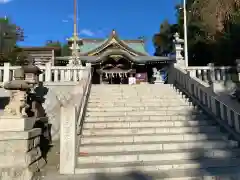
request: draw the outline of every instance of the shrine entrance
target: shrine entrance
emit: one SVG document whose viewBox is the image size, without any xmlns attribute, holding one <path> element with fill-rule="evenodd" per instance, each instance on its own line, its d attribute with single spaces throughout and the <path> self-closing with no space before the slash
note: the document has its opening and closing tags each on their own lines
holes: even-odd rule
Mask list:
<svg viewBox="0 0 240 180">
<path fill-rule="evenodd" d="M 135 76 L 136 71 L 131 69 L 129 70 L 124 70 L 116 68 L 112 68 L 114 69 L 106 70 L 98 70 L 98 71 L 100 78 L 100 84 L 128 84 L 128 78 L 131 76 Z"/>
</svg>

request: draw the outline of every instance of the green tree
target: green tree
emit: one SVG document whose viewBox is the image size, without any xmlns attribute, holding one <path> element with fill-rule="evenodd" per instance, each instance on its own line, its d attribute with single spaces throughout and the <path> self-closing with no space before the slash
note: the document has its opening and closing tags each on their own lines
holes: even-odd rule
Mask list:
<svg viewBox="0 0 240 180">
<path fill-rule="evenodd" d="M 46 42 L 46 46 L 51 47 L 57 47 L 61 48 L 61 50 L 60 55 L 63 56 L 70 56 L 71 54 L 71 52 L 69 48 L 69 45 L 65 43 L 61 43 L 60 41 L 54 41 L 50 40 Z M 55 64 L 55 65 L 60 66 L 68 64 L 66 63 L 68 62 L 63 60 L 61 61 L 57 61 Z"/>
<path fill-rule="evenodd" d="M 71 51 L 68 44 L 63 44 L 61 47 L 61 56 L 70 56 L 71 55 Z"/>
<path fill-rule="evenodd" d="M 22 60 L 19 59 L 23 58 L 22 51 L 18 48 L 17 43 L 17 42 L 25 40 L 24 39 L 23 30 L 15 24 L 11 22 L 8 18 L 0 18 L 0 50 L 1 64 L 4 62 L 10 62 L 12 65 L 19 64 Z"/>
<path fill-rule="evenodd" d="M 177 25 L 171 25 L 166 19 L 160 26 L 160 32 L 155 34 L 153 37 L 153 43 L 156 50 L 155 55 L 158 56 L 166 56 L 174 50 L 173 43 L 173 36 L 176 31 L 177 33 Z"/>
<path fill-rule="evenodd" d="M 68 44 L 64 43 L 59 42 L 61 41 L 55 41 L 49 40 L 46 42 L 46 46 L 51 47 L 60 47 L 61 49 L 61 56 L 70 56 L 71 54 L 71 52 L 69 48 Z"/>
<path fill-rule="evenodd" d="M 59 41 L 55 41 L 49 40 L 46 42 L 46 46 L 51 47 L 61 47 L 61 43 Z"/>
<path fill-rule="evenodd" d="M 188 43 L 189 65 L 205 65 L 210 62 L 220 65 L 233 65 L 236 59 L 240 58 L 240 54 L 238 48 L 240 44 L 240 37 L 239 33 L 240 27 L 240 9 L 239 11 L 240 0 L 203 0 L 199 1 L 193 0 L 187 0 L 187 15 L 188 37 Z M 182 8 L 180 5 L 176 7 L 177 24 L 168 25 L 168 30 L 170 25 L 170 27 L 177 26 L 177 30 L 180 34 L 181 38 L 183 38 L 183 13 Z M 160 37 L 158 41 L 158 46 L 155 45 L 157 53 L 159 51 L 157 47 L 161 46 L 165 46 L 167 42 L 164 37 L 174 36 L 171 31 L 165 31 L 165 35 L 163 37 L 160 29 L 160 32 L 156 34 Z M 166 22 L 163 22 L 162 25 L 166 26 Z"/>
</svg>

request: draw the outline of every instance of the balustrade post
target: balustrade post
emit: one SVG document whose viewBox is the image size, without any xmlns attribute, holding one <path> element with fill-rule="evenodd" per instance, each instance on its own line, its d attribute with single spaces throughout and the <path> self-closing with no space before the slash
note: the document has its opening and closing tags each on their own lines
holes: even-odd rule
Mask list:
<svg viewBox="0 0 240 180">
<path fill-rule="evenodd" d="M 11 81 L 10 80 L 10 63 L 4 63 L 4 67 L 3 78 L 3 83 Z"/>
<path fill-rule="evenodd" d="M 187 70 L 189 76 L 192 77 L 196 77 L 196 70 L 194 69 L 189 69 L 191 70 Z"/>
<path fill-rule="evenodd" d="M 237 59 L 236 62 L 236 68 L 238 76 L 238 82 L 240 82 L 240 59 Z"/>
<path fill-rule="evenodd" d="M 51 62 L 49 62 L 45 64 L 45 81 L 47 82 L 51 82 L 52 77 L 51 68 Z"/>
<path fill-rule="evenodd" d="M 214 63 L 209 63 L 208 65 L 209 69 L 208 78 L 208 82 L 209 84 L 213 84 L 215 81 L 215 77 L 214 72 L 215 74 L 214 69 Z"/>
<path fill-rule="evenodd" d="M 210 97 L 211 109 L 214 114 L 217 115 L 217 113 L 216 100 L 212 97 Z"/>
<path fill-rule="evenodd" d="M 90 72 L 91 74 L 91 63 L 86 63 L 85 75 L 83 76 L 88 76 L 89 74 Z"/>
</svg>

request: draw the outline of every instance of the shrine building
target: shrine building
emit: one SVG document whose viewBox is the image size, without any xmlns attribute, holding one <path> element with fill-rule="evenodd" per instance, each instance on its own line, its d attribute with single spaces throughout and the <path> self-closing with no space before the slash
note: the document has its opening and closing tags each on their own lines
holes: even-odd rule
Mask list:
<svg viewBox="0 0 240 180">
<path fill-rule="evenodd" d="M 120 38 L 115 30 L 113 30 L 107 39 L 82 39 L 82 43 L 80 47 L 80 59 L 84 65 L 86 63 L 91 63 L 93 71 L 93 84 L 102 84 L 100 83 L 115 84 L 124 83 L 119 79 L 126 79 L 130 76 L 140 77 L 141 76 L 146 79 L 142 81 L 150 81 L 153 73 L 153 68 L 160 69 L 169 65 L 175 62 L 175 58 L 156 56 L 152 56 L 148 54 L 145 48 L 145 41 L 141 39 L 131 40 L 125 40 Z M 55 59 L 58 60 L 63 60 L 63 56 Z"/>
</svg>

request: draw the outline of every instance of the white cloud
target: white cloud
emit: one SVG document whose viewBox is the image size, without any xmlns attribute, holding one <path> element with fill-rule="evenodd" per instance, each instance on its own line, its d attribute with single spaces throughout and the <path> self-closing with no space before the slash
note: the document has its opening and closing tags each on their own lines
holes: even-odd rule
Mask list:
<svg viewBox="0 0 240 180">
<path fill-rule="evenodd" d="M 70 20 L 63 19 L 62 22 L 64 23 L 68 23 L 69 21 Z"/>
<path fill-rule="evenodd" d="M 95 33 L 88 29 L 83 29 L 81 30 L 80 30 L 79 34 L 82 35 L 90 36 L 91 37 L 95 35 Z"/>
<path fill-rule="evenodd" d="M 0 0 L 0 4 L 5 4 L 11 2 L 13 0 Z"/>
</svg>

